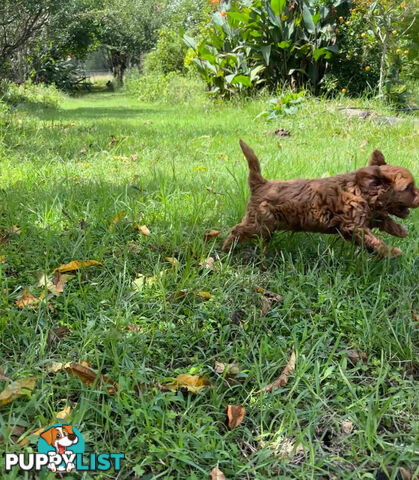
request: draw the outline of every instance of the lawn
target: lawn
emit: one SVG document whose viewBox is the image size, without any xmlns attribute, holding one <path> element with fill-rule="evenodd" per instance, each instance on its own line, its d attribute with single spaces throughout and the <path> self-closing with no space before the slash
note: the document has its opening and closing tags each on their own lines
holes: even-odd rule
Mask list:
<svg viewBox="0 0 419 480">
<path fill-rule="evenodd" d="M 403 222 L 410 230 L 406 239 L 387 238 L 387 242 L 404 250 L 402 258 L 381 260 L 334 236 L 279 233 L 264 252 L 257 241 L 238 247 L 231 256 L 220 252 L 220 246 L 230 227 L 242 217 L 247 199 L 247 166 L 237 143 L 242 137 L 259 155 L 265 177 L 285 179 L 331 175 L 365 166 L 372 149 L 380 147 L 389 163 L 408 167 L 418 178 L 417 129 L 410 119 L 390 127 L 364 119 L 348 119 L 336 110 L 337 103 L 308 99 L 299 113 L 271 124 L 253 118 L 264 108 L 264 100 L 219 104 L 142 104 L 122 94 L 103 93 L 65 100 L 61 110 L 19 110 L 0 125 L 0 228 L 1 234 L 0 367 L 11 380 L 36 376 L 34 391 L 0 408 L 0 450 L 11 452 L 37 451 L 36 429 L 48 426 L 65 407 L 72 409 L 66 420 L 82 432 L 89 452 L 124 452 L 127 457 L 119 474 L 68 474 L 65 478 L 205 479 L 217 464 L 228 479 L 374 479 L 377 471 L 398 465 L 418 474 L 417 358 L 418 324 L 411 310 L 418 310 L 418 211 Z M 39 277 L 72 260 L 97 260 L 101 265 L 77 269 L 62 293 L 52 294 L 39 283 Z M 51 374 L 52 362 L 83 362 L 120 385 L 115 393 L 96 382 L 90 387 L 62 368 Z M 180 389 L 166 392 L 160 387 L 181 374 L 200 374 L 212 382 L 196 394 Z M 259 391 L 279 376 L 295 348 L 295 373 L 290 375 L 288 384 L 270 392 Z M 235 429 L 226 427 L 226 405 L 244 405 L 246 417 Z M 291 137 L 278 138 L 266 132 L 280 126 L 291 131 Z M 19 301 L 24 290 L 42 301 L 24 306 Z M 6 478 L 36 478 L 15 469 Z M 279 294 L 283 299 L 269 300 L 259 288 Z M 215 228 L 222 235 L 204 241 L 204 234 Z M 239 364 L 230 373 L 215 362 Z M 66 327 L 62 339 L 53 333 L 58 327 Z M 45 472 L 39 478 L 56 478 Z M 151 234 L 141 234 L 143 224 Z"/>
</svg>

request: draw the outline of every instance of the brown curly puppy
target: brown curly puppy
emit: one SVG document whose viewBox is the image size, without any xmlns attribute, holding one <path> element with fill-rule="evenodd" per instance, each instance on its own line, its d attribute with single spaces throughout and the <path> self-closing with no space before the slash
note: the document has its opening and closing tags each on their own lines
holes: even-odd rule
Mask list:
<svg viewBox="0 0 419 480">
<path fill-rule="evenodd" d="M 232 229 L 230 234 L 223 244 L 223 250 L 228 251 L 235 242 L 259 236 L 268 241 L 275 230 L 299 231 L 325 233 L 339 233 L 345 240 L 352 240 L 383 256 L 400 256 L 400 249 L 386 246 L 370 229 L 375 228 L 401 238 L 407 235 L 406 229 L 392 218 L 390 214 L 405 219 L 409 214 L 409 208 L 419 207 L 419 189 L 415 188 L 414 179 L 411 173 L 405 168 L 387 165 L 381 152 L 375 149 L 369 160 L 369 166 L 352 172 L 331 177 L 315 179 L 298 179 L 289 181 L 267 180 L 262 177 L 258 159 L 250 147 L 240 140 L 240 145 L 249 165 L 249 184 L 251 195 L 246 214 L 242 221 Z"/>
</svg>

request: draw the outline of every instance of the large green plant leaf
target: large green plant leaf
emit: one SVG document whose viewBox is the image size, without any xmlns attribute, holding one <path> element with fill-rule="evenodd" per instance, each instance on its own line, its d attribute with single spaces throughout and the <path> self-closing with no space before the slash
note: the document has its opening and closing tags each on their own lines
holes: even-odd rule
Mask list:
<svg viewBox="0 0 419 480">
<path fill-rule="evenodd" d="M 191 37 L 185 34 L 183 37 L 184 42 L 188 47 L 193 49 L 196 50 L 197 46 L 197 44 L 195 40 Z"/>
<path fill-rule="evenodd" d="M 286 0 L 271 0 L 270 3 L 271 8 L 275 15 L 279 15 L 281 14 L 286 2 Z"/>
<path fill-rule="evenodd" d="M 315 31 L 315 25 L 313 21 L 311 12 L 309 8 L 308 8 L 306 4 L 304 4 L 303 9 L 303 20 L 306 28 L 309 33 L 314 33 Z"/>
<path fill-rule="evenodd" d="M 265 45 L 261 47 L 261 51 L 264 59 L 267 66 L 269 66 L 271 50 L 271 45 Z"/>
<path fill-rule="evenodd" d="M 251 87 L 252 83 L 249 76 L 243 75 L 236 75 L 231 82 L 233 84 L 240 84 L 247 87 Z"/>
</svg>

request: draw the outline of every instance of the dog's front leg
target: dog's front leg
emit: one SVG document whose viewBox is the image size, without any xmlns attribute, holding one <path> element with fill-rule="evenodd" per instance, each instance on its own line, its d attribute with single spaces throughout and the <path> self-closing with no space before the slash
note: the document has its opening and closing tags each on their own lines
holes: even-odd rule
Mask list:
<svg viewBox="0 0 419 480">
<path fill-rule="evenodd" d="M 388 215 L 382 215 L 375 219 L 371 222 L 371 226 L 377 228 L 381 231 L 385 232 L 391 235 L 398 237 L 406 237 L 408 233 L 405 227 L 404 227 Z"/>
<path fill-rule="evenodd" d="M 345 239 L 349 240 L 353 240 L 359 245 L 363 245 L 369 250 L 373 251 L 382 257 L 396 257 L 401 256 L 402 252 L 399 248 L 395 247 L 390 247 L 386 245 L 383 241 L 375 236 L 372 231 L 367 228 L 363 228 L 361 229 L 351 230 L 347 230 L 341 231 Z"/>
</svg>

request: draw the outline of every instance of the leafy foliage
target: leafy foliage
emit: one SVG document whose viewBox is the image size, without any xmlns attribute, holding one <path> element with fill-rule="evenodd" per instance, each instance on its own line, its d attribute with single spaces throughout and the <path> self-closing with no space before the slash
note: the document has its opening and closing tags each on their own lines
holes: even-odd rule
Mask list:
<svg viewBox="0 0 419 480">
<path fill-rule="evenodd" d="M 348 10 L 349 4 L 347 0 L 337 0 L 327 5 L 321 5 L 313 0 L 307 0 L 297 3 L 280 0 L 235 0 L 221 4 L 220 9 L 213 14 L 206 38 L 198 42 L 188 36 L 184 35 L 185 43 L 195 51 L 194 62 L 202 77 L 210 87 L 212 92 L 228 95 L 256 87 L 263 83 L 272 87 L 278 84 L 301 85 L 308 85 L 317 92 L 321 80 L 327 69 L 327 62 L 338 50 L 336 33 L 332 27 L 337 17 L 342 13 Z"/>
<path fill-rule="evenodd" d="M 290 92 L 282 94 L 279 98 L 274 98 L 269 101 L 268 105 L 268 109 L 260 113 L 257 118 L 263 117 L 267 117 L 268 120 L 271 120 L 281 116 L 290 115 L 296 114 L 302 105 L 301 105 L 305 91 L 301 91 L 297 93 Z"/>
<path fill-rule="evenodd" d="M 54 85 L 34 84 L 30 82 L 26 82 L 25 84 L 17 85 L 11 82 L 3 81 L 0 84 L 0 102 L 13 108 L 21 106 L 38 106 L 50 108 L 57 108 L 63 100 L 63 96 Z"/>
</svg>

